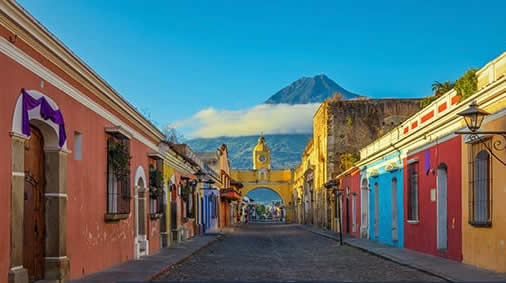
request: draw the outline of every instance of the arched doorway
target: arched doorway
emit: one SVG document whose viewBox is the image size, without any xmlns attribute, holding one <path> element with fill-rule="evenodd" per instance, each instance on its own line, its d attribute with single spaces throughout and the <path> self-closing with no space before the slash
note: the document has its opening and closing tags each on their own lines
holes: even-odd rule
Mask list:
<svg viewBox="0 0 506 283">
<path fill-rule="evenodd" d="M 69 276 L 69 260 L 66 254 L 66 210 L 67 196 L 66 179 L 67 157 L 65 128 L 63 122 L 63 116 L 57 104 L 48 97 L 37 91 L 28 91 L 22 90 L 15 107 L 12 122 L 11 141 L 12 163 L 11 196 L 11 235 L 10 240 L 11 252 L 9 276 L 9 280 L 14 282 L 26 280 L 66 280 Z"/>
<path fill-rule="evenodd" d="M 437 249 L 443 251 L 447 250 L 448 244 L 448 185 L 448 173 L 447 164 L 441 163 L 437 169 Z"/>
<path fill-rule="evenodd" d="M 284 222 L 286 219 L 286 207 L 284 202 L 280 194 L 272 189 L 265 187 L 258 187 L 248 192 L 246 195 L 249 199 L 253 199 L 256 206 L 254 215 L 250 218 L 255 221 L 271 222 L 272 221 Z"/>
<path fill-rule="evenodd" d="M 135 179 L 135 233 L 134 250 L 134 254 L 135 258 L 139 258 L 142 256 L 149 254 L 149 243 L 147 239 L 146 232 L 146 194 L 147 190 L 146 185 L 146 179 L 143 167 L 139 166 L 136 171 Z"/>
</svg>

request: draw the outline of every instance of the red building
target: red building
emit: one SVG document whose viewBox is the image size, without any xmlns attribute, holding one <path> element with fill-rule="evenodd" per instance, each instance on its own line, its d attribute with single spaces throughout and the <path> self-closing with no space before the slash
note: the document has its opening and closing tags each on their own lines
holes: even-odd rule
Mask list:
<svg viewBox="0 0 506 283">
<path fill-rule="evenodd" d="M 359 237 L 360 235 L 360 211 L 361 213 L 360 204 L 360 170 L 357 168 L 353 168 L 346 171 L 338 177 L 339 185 L 341 210 L 340 210 L 342 221 L 343 233 L 350 234 Z"/>
<path fill-rule="evenodd" d="M 404 244 L 406 248 L 459 261 L 462 261 L 462 232 L 461 185 L 462 175 L 461 154 L 461 136 L 440 139 L 423 147 L 409 151 L 405 161 L 404 180 L 404 217 L 405 221 L 404 228 Z"/>
</svg>

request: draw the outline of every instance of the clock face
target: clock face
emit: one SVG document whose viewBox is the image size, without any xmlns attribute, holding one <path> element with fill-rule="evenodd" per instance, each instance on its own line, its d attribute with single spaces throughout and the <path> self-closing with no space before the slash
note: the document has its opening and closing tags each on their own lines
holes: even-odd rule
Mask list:
<svg viewBox="0 0 506 283">
<path fill-rule="evenodd" d="M 262 162 L 266 161 L 264 160 L 266 159 L 264 155 L 260 155 L 259 157 L 259 161 Z"/>
</svg>

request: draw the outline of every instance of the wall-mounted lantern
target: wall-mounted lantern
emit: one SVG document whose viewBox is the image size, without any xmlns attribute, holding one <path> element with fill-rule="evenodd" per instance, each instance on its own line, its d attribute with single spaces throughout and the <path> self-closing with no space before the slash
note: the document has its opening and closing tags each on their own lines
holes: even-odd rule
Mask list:
<svg viewBox="0 0 506 283">
<path fill-rule="evenodd" d="M 468 135 L 471 141 L 478 141 L 484 145 L 487 149 L 490 154 L 499 161 L 506 167 L 506 162 L 502 160 L 494 153 L 493 149 L 488 146 L 482 139 L 479 135 L 497 135 L 502 137 L 504 141 L 500 140 L 496 140 L 493 144 L 493 148 L 497 151 L 502 151 L 506 150 L 506 131 L 479 131 L 484 120 L 484 118 L 491 114 L 486 111 L 478 107 L 478 106 L 474 100 L 470 105 L 469 108 L 456 114 L 463 117 L 465 121 L 467 127 L 470 131 L 462 131 L 454 132 L 457 134 Z"/>
</svg>

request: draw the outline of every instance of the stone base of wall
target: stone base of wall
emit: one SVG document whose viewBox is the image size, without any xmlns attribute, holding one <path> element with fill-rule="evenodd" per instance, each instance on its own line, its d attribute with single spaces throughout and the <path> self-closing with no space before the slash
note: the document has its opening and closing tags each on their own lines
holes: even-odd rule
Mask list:
<svg viewBox="0 0 506 283">
<path fill-rule="evenodd" d="M 29 282 L 28 273 L 26 269 L 24 268 L 21 268 L 13 270 L 11 269 L 8 274 L 8 282 L 11 283 L 25 283 Z"/>
</svg>

